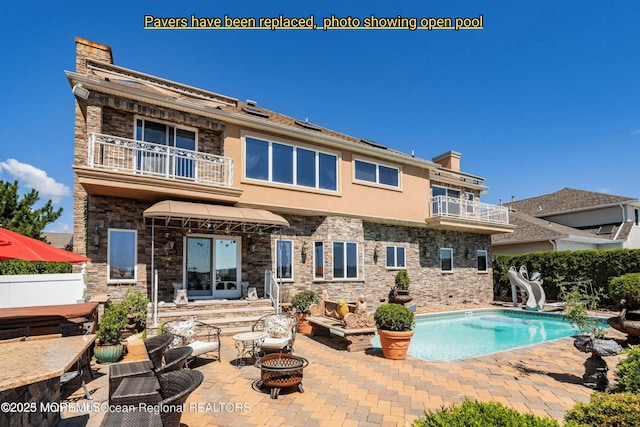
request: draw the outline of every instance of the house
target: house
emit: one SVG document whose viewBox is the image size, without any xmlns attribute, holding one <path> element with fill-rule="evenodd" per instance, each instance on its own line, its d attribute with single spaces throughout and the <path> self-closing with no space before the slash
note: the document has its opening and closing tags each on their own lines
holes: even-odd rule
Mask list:
<svg viewBox="0 0 640 427">
<path fill-rule="evenodd" d="M 74 201 L 74 242 L 77 252 L 89 255 L 88 295 L 109 294 L 116 299 L 132 283 L 154 299 L 172 304 L 175 286 L 186 290 L 190 301 L 241 298 L 241 282 L 247 282 L 261 297 L 279 287 L 286 298 L 301 289 L 327 290 L 332 297 L 353 300 L 363 294 L 373 307 L 386 299 L 397 271 L 405 268 L 411 277 L 413 298 L 418 305 L 492 301 L 490 235 L 511 232 L 507 208 L 481 203 L 480 194 L 487 189 L 482 178 L 460 170 L 460 154 L 452 151 L 426 161 L 368 140 L 344 134 L 262 108 L 256 102 L 237 99 L 114 65 L 110 47 L 77 37 L 76 71 L 66 71 L 75 98 Z"/>
<path fill-rule="evenodd" d="M 517 227 L 513 233 L 492 236 L 492 248 L 494 254 L 514 254 L 539 251 L 632 248 L 640 248 L 640 200 L 633 198 L 568 188 L 563 188 L 557 192 L 512 202 L 505 205 L 511 210 L 509 217 L 511 223 Z"/>
<path fill-rule="evenodd" d="M 45 238 L 47 242 L 56 247 L 70 251 L 74 250 L 73 249 L 73 233 L 48 232 L 44 232 L 42 233 Z"/>
</svg>

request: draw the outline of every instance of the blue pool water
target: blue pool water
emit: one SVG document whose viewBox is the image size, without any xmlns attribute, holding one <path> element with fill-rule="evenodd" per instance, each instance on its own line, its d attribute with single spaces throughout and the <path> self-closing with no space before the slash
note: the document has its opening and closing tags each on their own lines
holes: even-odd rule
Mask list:
<svg viewBox="0 0 640 427">
<path fill-rule="evenodd" d="M 421 316 L 416 316 L 416 325 L 408 353 L 412 356 L 423 360 L 436 361 L 449 361 L 475 357 L 525 346 L 577 334 L 576 330 L 558 314 L 546 313 L 535 313 L 504 309 L 505 310 L 478 310 Z M 377 335 L 372 342 L 375 347 L 381 346 Z M 606 327 L 604 320 L 602 327 Z"/>
</svg>

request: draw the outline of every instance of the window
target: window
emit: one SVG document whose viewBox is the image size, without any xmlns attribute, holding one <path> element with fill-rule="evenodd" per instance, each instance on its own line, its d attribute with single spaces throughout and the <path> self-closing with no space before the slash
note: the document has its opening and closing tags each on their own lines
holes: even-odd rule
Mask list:
<svg viewBox="0 0 640 427">
<path fill-rule="evenodd" d="M 250 137 L 245 137 L 245 174 L 247 178 L 265 181 L 333 191 L 337 191 L 337 156 L 294 146 Z"/>
<path fill-rule="evenodd" d="M 357 243 L 353 242 L 333 242 L 333 279 L 358 278 Z"/>
<path fill-rule="evenodd" d="M 477 250 L 476 254 L 477 266 L 477 271 L 480 272 L 487 272 L 488 270 L 487 255 L 487 251 L 485 250 Z"/>
<path fill-rule="evenodd" d="M 293 240 L 276 240 L 276 277 L 283 279 L 293 279 L 293 269 L 292 256 Z"/>
<path fill-rule="evenodd" d="M 108 248 L 107 271 L 107 281 L 113 283 L 135 283 L 137 280 L 136 266 L 137 262 L 137 230 L 108 229 Z"/>
<path fill-rule="evenodd" d="M 440 251 L 441 271 L 446 272 L 451 272 L 453 269 L 453 249 L 449 248 L 441 248 Z"/>
<path fill-rule="evenodd" d="M 399 169 L 359 160 L 354 160 L 355 176 L 356 180 L 364 181 L 396 187 L 399 187 Z"/>
<path fill-rule="evenodd" d="M 386 268 L 405 268 L 405 248 L 401 246 L 386 246 Z"/>
<path fill-rule="evenodd" d="M 314 279 L 324 279 L 324 246 L 323 242 L 314 242 Z"/>
<path fill-rule="evenodd" d="M 136 119 L 135 139 L 138 140 L 180 149 L 196 151 L 196 131 L 176 127 L 176 126 L 144 119 Z M 160 174 L 168 173 L 177 176 L 191 178 L 195 177 L 194 165 L 194 161 L 183 155 L 178 156 L 174 154 L 169 155 L 169 151 L 159 151 L 150 149 L 146 149 L 138 152 L 137 163 L 137 168 L 142 171 Z"/>
<path fill-rule="evenodd" d="M 460 199 L 461 194 L 460 190 L 436 186 L 432 186 L 432 197 L 443 196 L 447 197 L 443 200 L 436 200 L 432 201 L 432 213 L 435 214 L 459 216 L 460 214 L 460 200 L 451 200 L 454 199 Z"/>
</svg>

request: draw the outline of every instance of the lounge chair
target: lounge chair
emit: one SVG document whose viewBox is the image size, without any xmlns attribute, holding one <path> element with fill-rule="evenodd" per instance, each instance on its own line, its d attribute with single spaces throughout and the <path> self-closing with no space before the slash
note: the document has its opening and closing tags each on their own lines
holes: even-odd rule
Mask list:
<svg viewBox="0 0 640 427">
<path fill-rule="evenodd" d="M 267 333 L 261 347 L 264 352 L 292 352 L 297 330 L 298 320 L 293 314 L 270 314 L 262 317 L 256 321 L 252 328 L 253 332 L 263 332 Z"/>
<path fill-rule="evenodd" d="M 192 319 L 185 320 L 175 320 L 164 323 L 163 330 L 175 336 L 171 347 L 189 346 L 193 351 L 190 357 L 197 357 L 204 354 L 216 352 L 218 361 L 221 361 L 220 352 L 220 341 L 221 329 L 215 326 L 211 325 Z"/>
</svg>

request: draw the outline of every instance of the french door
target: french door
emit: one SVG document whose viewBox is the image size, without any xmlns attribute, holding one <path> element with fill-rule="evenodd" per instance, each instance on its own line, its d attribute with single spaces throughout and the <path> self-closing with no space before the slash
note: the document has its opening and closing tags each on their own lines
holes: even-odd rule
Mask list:
<svg viewBox="0 0 640 427">
<path fill-rule="evenodd" d="M 241 254 L 240 239 L 227 236 L 186 236 L 185 252 L 186 250 L 184 275 L 186 278 L 188 298 L 238 299 L 241 295 L 240 278 Z"/>
</svg>

